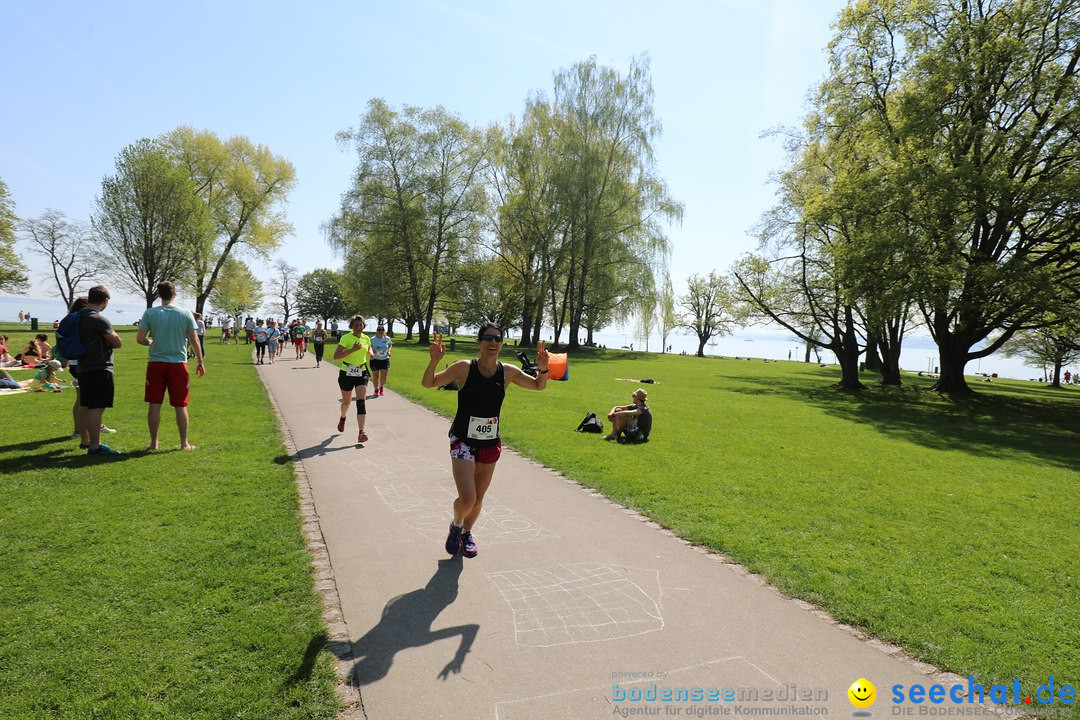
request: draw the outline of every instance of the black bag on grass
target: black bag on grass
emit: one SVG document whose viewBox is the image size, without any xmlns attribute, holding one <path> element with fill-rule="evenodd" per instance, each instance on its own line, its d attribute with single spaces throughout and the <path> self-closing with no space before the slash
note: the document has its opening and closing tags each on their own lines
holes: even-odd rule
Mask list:
<svg viewBox="0 0 1080 720">
<path fill-rule="evenodd" d="M 602 422 L 595 413 L 589 412 L 578 426 L 576 431 L 587 433 L 602 433 L 604 427 Z"/>
</svg>

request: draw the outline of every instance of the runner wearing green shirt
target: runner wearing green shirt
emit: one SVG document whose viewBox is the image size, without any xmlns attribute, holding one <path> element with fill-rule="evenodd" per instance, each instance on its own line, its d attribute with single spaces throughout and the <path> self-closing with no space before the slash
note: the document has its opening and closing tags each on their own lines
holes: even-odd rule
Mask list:
<svg viewBox="0 0 1080 720">
<path fill-rule="evenodd" d="M 344 432 L 347 412 L 355 389 L 358 433 L 358 443 L 366 442 L 368 438 L 364 431 L 366 416 L 365 402 L 370 371 L 369 363 L 372 353 L 369 338 L 362 333 L 366 324 L 363 316 L 355 315 L 349 321 L 350 332 L 342 336 L 332 358 L 341 367 L 337 382 L 342 393 L 341 412 L 337 428 L 338 432 Z"/>
</svg>

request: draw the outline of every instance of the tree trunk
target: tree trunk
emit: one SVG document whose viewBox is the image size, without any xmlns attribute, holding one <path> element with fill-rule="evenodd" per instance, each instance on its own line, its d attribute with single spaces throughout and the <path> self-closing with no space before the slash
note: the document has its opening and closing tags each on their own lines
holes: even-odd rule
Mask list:
<svg viewBox="0 0 1080 720">
<path fill-rule="evenodd" d="M 966 381 L 964 374 L 967 358 L 968 348 L 958 343 L 954 343 L 947 345 L 939 345 L 940 374 L 937 381 L 932 389 L 936 391 L 951 394 L 968 394 L 972 392 Z"/>
<path fill-rule="evenodd" d="M 1061 388 L 1061 375 L 1062 363 L 1060 359 L 1055 359 L 1053 378 L 1050 386 L 1056 388 Z"/>
<path fill-rule="evenodd" d="M 902 382 L 899 365 L 900 347 L 898 343 L 895 345 L 890 345 L 884 349 L 883 357 L 880 370 L 882 377 L 882 384 L 888 386 L 894 386 L 898 387 L 902 385 Z"/>
<path fill-rule="evenodd" d="M 699 335 L 699 346 L 696 355 L 699 357 L 704 357 L 704 348 L 709 339 L 709 335 Z"/>
<path fill-rule="evenodd" d="M 523 308 L 520 345 L 528 345 L 534 342 L 531 336 L 533 320 L 531 303 L 526 299 Z"/>
<path fill-rule="evenodd" d="M 812 346 L 810 343 L 806 343 L 805 348 L 804 363 L 811 363 L 811 358 Z"/>
<path fill-rule="evenodd" d="M 867 340 L 865 355 L 865 368 L 869 371 L 883 371 L 883 361 L 878 352 L 879 344 L 884 355 L 887 352 L 884 343 L 880 343 L 877 337 L 870 335 Z"/>
</svg>

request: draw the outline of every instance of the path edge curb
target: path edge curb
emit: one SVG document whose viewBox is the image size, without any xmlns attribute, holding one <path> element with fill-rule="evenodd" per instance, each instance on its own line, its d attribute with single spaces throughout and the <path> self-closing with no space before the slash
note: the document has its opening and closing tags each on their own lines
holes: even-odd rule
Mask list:
<svg viewBox="0 0 1080 720">
<path fill-rule="evenodd" d="M 334 690 L 343 706 L 338 720 L 368 720 L 360 690 L 354 679 L 353 670 L 355 662 L 350 638 L 342 609 L 335 575 L 305 466 L 273 392 L 262 373 L 257 373 L 277 420 L 280 435 L 292 465 L 298 496 L 303 535 L 311 558 L 316 590 L 322 598 L 323 606 L 322 618 L 327 630 L 327 649 L 334 655 L 338 681 Z"/>
</svg>

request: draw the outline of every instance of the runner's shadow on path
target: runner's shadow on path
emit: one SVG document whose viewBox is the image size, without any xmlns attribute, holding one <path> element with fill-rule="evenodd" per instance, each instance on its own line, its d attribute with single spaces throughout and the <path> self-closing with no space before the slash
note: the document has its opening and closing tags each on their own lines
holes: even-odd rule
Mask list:
<svg viewBox="0 0 1080 720">
<path fill-rule="evenodd" d="M 357 659 L 353 671 L 357 684 L 362 686 L 376 682 L 388 674 L 396 654 L 405 649 L 424 646 L 437 641 L 460 636 L 459 646 L 454 656 L 437 676 L 445 681 L 451 673 L 460 673 L 466 656 L 479 631 L 479 624 L 469 624 L 435 630 L 431 628 L 439 614 L 457 598 L 459 577 L 462 570 L 462 558 L 456 557 L 439 561 L 437 570 L 425 587 L 391 599 L 384 608 L 379 622 L 353 645 L 353 657 Z"/>
<path fill-rule="evenodd" d="M 346 450 L 355 449 L 356 445 L 350 445 L 332 448 L 328 445 L 339 435 L 335 434 L 320 443 L 321 444 L 298 450 L 295 454 L 289 455 L 280 455 L 274 458 L 275 464 L 283 465 L 293 461 L 302 461 L 309 458 L 323 456 L 330 453 Z"/>
</svg>

